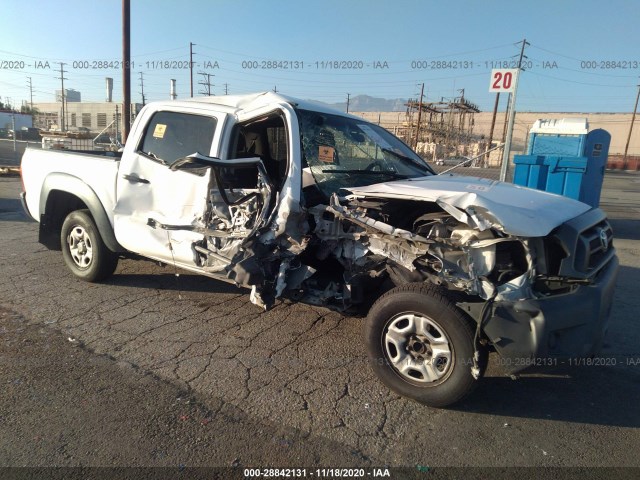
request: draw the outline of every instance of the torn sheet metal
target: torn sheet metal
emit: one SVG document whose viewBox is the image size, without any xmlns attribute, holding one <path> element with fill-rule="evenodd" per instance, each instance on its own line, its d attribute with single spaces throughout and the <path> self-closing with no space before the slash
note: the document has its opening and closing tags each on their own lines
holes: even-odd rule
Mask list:
<svg viewBox="0 0 640 480">
<path fill-rule="evenodd" d="M 492 227 L 512 235 L 527 237 L 540 237 L 548 235 L 555 227 L 589 210 L 591 207 L 583 203 L 557 195 L 511 184 L 476 177 L 432 176 L 414 179 L 400 180 L 359 187 L 350 188 L 348 199 L 370 197 L 411 200 L 418 200 L 435 202 L 456 219 L 480 230 Z"/>
</svg>

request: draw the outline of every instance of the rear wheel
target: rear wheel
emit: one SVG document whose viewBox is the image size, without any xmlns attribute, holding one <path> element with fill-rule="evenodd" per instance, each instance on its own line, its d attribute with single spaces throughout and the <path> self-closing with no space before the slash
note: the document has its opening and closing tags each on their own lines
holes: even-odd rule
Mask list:
<svg viewBox="0 0 640 480">
<path fill-rule="evenodd" d="M 474 347 L 474 329 L 469 319 L 437 287 L 424 283 L 417 284 L 413 283 L 394 288 L 382 296 L 370 309 L 365 328 L 365 337 L 370 361 L 375 372 L 384 384 L 397 393 L 433 407 L 442 407 L 455 403 L 470 393 L 478 383 L 472 374 Z M 487 353 L 482 349 L 478 364 L 482 374 L 486 365 Z"/>
<path fill-rule="evenodd" d="M 64 261 L 75 276 L 85 281 L 94 282 L 102 280 L 110 276 L 115 270 L 118 260 L 118 255 L 107 248 L 103 241 L 95 224 L 88 210 L 79 210 L 71 213 L 66 217 L 61 230 L 61 244 Z"/>
</svg>

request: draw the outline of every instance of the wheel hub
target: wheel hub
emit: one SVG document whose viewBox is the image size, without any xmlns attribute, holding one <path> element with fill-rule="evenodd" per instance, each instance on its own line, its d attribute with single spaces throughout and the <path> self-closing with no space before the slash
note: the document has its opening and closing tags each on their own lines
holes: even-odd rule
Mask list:
<svg viewBox="0 0 640 480">
<path fill-rule="evenodd" d="M 421 358 L 425 356 L 429 356 L 433 353 L 430 347 L 429 340 L 425 337 L 411 334 L 406 344 L 406 350 L 409 354 L 415 358 Z"/>
<path fill-rule="evenodd" d="M 445 331 L 433 320 L 425 316 L 414 314 L 403 314 L 391 320 L 387 325 L 383 339 L 385 351 L 393 367 L 400 376 L 413 383 L 427 384 L 441 380 L 452 370 L 454 358 L 453 353 L 453 347 Z"/>
<path fill-rule="evenodd" d="M 78 267 L 85 269 L 89 267 L 91 263 L 93 255 L 91 238 L 85 229 L 81 225 L 76 225 L 71 230 L 67 238 L 68 245 L 70 254 L 73 261 Z"/>
</svg>

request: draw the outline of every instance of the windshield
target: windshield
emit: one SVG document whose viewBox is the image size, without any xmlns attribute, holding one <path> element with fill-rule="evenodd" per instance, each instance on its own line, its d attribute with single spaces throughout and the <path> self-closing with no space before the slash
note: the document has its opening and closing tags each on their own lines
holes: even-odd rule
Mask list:
<svg viewBox="0 0 640 480">
<path fill-rule="evenodd" d="M 400 179 L 421 177 L 434 174 L 424 161 L 404 143 L 383 128 L 358 119 L 306 110 L 297 109 L 301 135 L 301 147 L 303 155 L 303 169 L 312 176 L 320 191 L 327 197 L 343 188 L 368 185 Z"/>
</svg>

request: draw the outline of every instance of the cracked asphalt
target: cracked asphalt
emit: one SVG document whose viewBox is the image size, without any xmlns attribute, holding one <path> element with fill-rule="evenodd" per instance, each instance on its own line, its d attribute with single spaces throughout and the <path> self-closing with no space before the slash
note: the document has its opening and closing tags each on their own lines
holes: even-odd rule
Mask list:
<svg viewBox="0 0 640 480">
<path fill-rule="evenodd" d="M 190 465 L 262 467 L 269 466 L 426 466 L 640 467 L 640 327 L 638 323 L 640 272 L 640 175 L 608 172 L 601 204 L 612 218 L 621 267 L 608 342 L 600 359 L 607 365 L 544 367 L 513 380 L 504 376 L 494 354 L 486 376 L 472 396 L 451 410 L 432 409 L 396 396 L 379 383 L 368 366 L 362 337 L 364 319 L 345 316 L 322 308 L 286 302 L 265 313 L 250 303 L 248 292 L 220 282 L 144 261 L 121 260 L 115 275 L 99 285 L 77 281 L 64 266 L 60 252 L 49 251 L 37 242 L 37 224 L 23 216 L 18 198 L 20 178 L 0 176 L 0 386 L 0 466 L 162 466 Z"/>
</svg>

